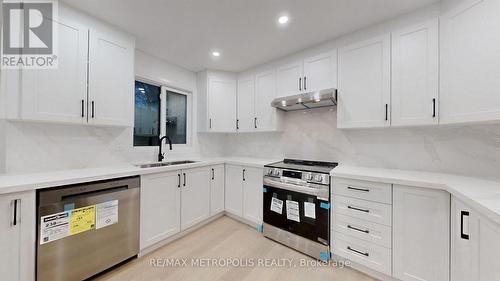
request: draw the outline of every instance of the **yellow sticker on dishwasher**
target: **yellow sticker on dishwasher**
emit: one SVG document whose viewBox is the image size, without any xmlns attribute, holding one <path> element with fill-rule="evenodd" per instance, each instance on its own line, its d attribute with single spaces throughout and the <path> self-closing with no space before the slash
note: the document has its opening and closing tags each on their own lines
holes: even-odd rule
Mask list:
<svg viewBox="0 0 500 281">
<path fill-rule="evenodd" d="M 90 206 L 88 206 L 72 210 L 71 213 L 70 220 L 69 225 L 70 223 L 70 235 L 73 235 L 87 231 L 95 228 L 96 208 L 95 204 Z"/>
</svg>

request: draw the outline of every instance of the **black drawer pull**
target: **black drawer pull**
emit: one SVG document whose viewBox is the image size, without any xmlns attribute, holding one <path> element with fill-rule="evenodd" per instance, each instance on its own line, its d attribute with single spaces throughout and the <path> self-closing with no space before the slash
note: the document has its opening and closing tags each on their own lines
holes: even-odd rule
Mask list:
<svg viewBox="0 0 500 281">
<path fill-rule="evenodd" d="M 369 234 L 369 230 L 365 230 L 351 226 L 352 225 L 347 225 L 347 228 L 361 232 L 368 234 Z"/>
<path fill-rule="evenodd" d="M 370 191 L 369 189 L 357 188 L 348 186 L 347 189 L 358 191 L 368 192 Z"/>
<path fill-rule="evenodd" d="M 460 232 L 461 238 L 465 240 L 469 240 L 469 234 L 465 234 L 463 230 L 464 230 L 464 216 L 465 216 L 469 217 L 469 212 L 467 211 L 461 211 L 461 225 Z"/>
<path fill-rule="evenodd" d="M 354 249 L 349 246 L 348 245 L 347 249 L 353 252 L 363 255 L 367 257 L 369 256 L 369 253 L 359 251 Z"/>
<path fill-rule="evenodd" d="M 366 209 L 362 209 L 350 206 L 346 207 L 349 209 L 350 209 L 363 212 L 367 213 L 371 212 L 370 211 Z"/>
</svg>

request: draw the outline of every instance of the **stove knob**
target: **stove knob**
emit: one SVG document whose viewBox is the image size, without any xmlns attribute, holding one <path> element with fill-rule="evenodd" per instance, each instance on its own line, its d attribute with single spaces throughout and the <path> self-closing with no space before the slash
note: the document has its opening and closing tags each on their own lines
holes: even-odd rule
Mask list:
<svg viewBox="0 0 500 281">
<path fill-rule="evenodd" d="M 268 169 L 267 171 L 267 175 L 272 175 L 273 173 L 273 169 Z"/>
<path fill-rule="evenodd" d="M 323 175 L 318 175 L 320 174 L 316 175 L 315 174 L 314 180 L 317 182 L 322 182 L 323 180 Z"/>
<path fill-rule="evenodd" d="M 273 171 L 273 175 L 276 176 L 280 176 L 280 170 L 276 169 Z"/>
<path fill-rule="evenodd" d="M 312 173 L 307 173 L 306 175 L 306 179 L 307 181 L 311 181 L 313 178 Z"/>
</svg>

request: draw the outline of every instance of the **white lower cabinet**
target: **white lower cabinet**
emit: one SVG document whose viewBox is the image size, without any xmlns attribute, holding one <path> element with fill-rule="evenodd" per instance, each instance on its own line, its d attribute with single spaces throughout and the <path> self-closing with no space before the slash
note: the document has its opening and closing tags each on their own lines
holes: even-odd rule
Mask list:
<svg viewBox="0 0 500 281">
<path fill-rule="evenodd" d="M 209 182 L 210 176 L 210 171 L 208 167 L 203 167 L 201 168 L 196 168 L 182 171 L 181 200 L 181 230 L 184 230 L 201 222 L 210 216 L 210 186 Z"/>
<path fill-rule="evenodd" d="M 243 170 L 243 217 L 247 220 L 253 223 L 258 224 L 262 224 L 263 218 L 263 191 L 262 193 L 263 185 L 263 169 L 258 168 L 244 167 Z"/>
<path fill-rule="evenodd" d="M 499 280 L 500 276 L 500 260 L 497 255 L 500 251 L 500 225 L 499 225 L 480 215 L 473 209 L 453 196 L 451 207 L 452 213 L 451 224 L 451 281 L 490 281 Z"/>
<path fill-rule="evenodd" d="M 35 281 L 35 272 L 36 216 L 35 190 L 29 192 L 0 195 L 0 275 L 2 280 L 17 281 Z"/>
<path fill-rule="evenodd" d="M 181 191 L 180 186 L 180 170 L 171 172 L 141 176 L 140 233 L 140 248 L 144 249 L 177 233 L 180 231 L 180 195 Z"/>
<path fill-rule="evenodd" d="M 234 165 L 226 165 L 225 211 L 236 216 L 244 218 L 245 220 L 254 224 L 262 224 L 262 206 L 263 202 L 262 191 L 262 187 L 263 169 L 259 168 L 249 167 Z"/>
<path fill-rule="evenodd" d="M 211 172 L 210 195 L 210 215 L 215 215 L 224 211 L 225 184 L 225 180 L 224 165 L 211 166 Z"/>
<path fill-rule="evenodd" d="M 201 222 L 210 216 L 210 167 L 203 167 L 191 169 L 141 176 L 141 214 L 140 237 L 140 246 L 141 250 L 153 245 L 167 238 Z"/>
<path fill-rule="evenodd" d="M 450 228 L 449 224 L 450 218 L 450 194 L 444 191 L 404 186 L 394 185 L 393 190 L 393 277 L 405 281 L 438 281 L 449 280 L 449 248 Z"/>
</svg>

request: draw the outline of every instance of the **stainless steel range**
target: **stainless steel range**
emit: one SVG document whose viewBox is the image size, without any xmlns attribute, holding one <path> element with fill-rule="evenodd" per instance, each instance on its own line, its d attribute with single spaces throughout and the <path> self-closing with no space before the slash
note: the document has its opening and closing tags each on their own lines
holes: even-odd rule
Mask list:
<svg viewBox="0 0 500 281">
<path fill-rule="evenodd" d="M 265 165 L 264 172 L 263 219 L 264 223 L 263 228 L 264 236 L 288 246 L 318 259 L 329 260 L 330 230 L 330 172 L 339 163 L 289 159 L 283 161 Z"/>
</svg>

